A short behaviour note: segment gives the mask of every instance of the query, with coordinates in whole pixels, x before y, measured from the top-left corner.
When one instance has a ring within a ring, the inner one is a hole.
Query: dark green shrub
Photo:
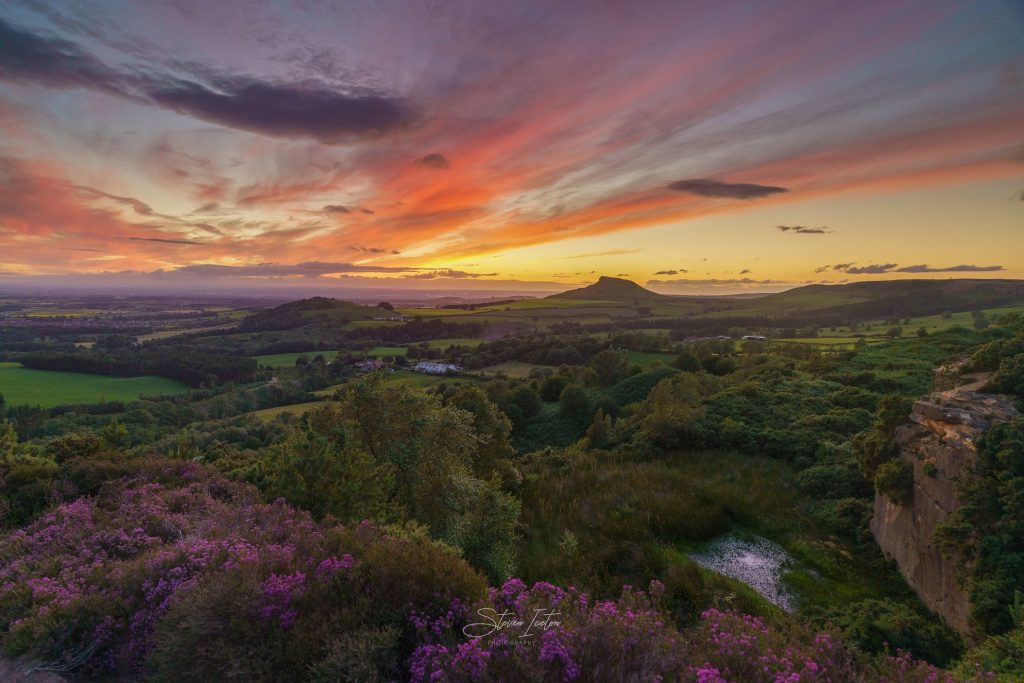
[[[909,505],[913,500],[914,473],[912,464],[901,458],[895,458],[880,465],[875,473],[874,483],[877,491],[887,496],[894,502],[903,506]]]

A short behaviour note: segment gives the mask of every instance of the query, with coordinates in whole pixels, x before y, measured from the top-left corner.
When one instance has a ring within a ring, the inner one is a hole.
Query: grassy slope
[[[64,404],[83,404],[107,401],[130,401],[143,396],[177,394],[189,391],[187,386],[173,380],[150,376],[123,378],[80,373],[43,371],[23,368],[17,363],[0,363],[0,391],[4,396],[8,405],[38,405],[47,407]]]
[[[564,468],[529,468],[523,501],[524,536],[520,570],[524,578],[581,584],[596,590],[612,592],[623,582],[642,584],[673,565],[689,566],[687,553],[722,533],[733,531],[757,533],[781,544],[804,565],[786,578],[805,605],[841,607],[846,601],[883,597],[914,603],[914,598],[879,552],[853,563],[846,548],[821,531],[806,512],[809,503],[796,485],[793,470],[779,461],[735,453],[675,453],[655,461],[636,461],[623,456],[589,454],[572,459]],[[567,531],[575,537],[580,550],[567,554],[564,539]],[[726,587],[746,601],[751,597],[732,585]]]

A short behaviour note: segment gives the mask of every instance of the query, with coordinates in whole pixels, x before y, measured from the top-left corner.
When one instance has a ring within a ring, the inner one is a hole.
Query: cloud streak
[[[730,183],[709,179],[690,179],[672,182],[668,185],[668,189],[678,192],[711,198],[727,198],[748,200],[760,198],[788,192],[787,188],[774,186],[745,183]]]
[[[901,267],[895,263],[873,264],[858,266],[853,263],[841,263],[830,266],[822,266],[815,269],[815,273],[825,272],[829,270],[855,275],[868,274],[907,273],[957,273],[996,272],[1006,270],[1003,265],[982,265],[964,264],[941,267],[933,267],[926,264],[911,265]]]
[[[758,280],[750,278],[730,278],[720,279],[716,278],[700,279],[692,279],[680,278],[682,279],[662,280],[656,279],[648,280],[646,284],[650,286],[677,286],[681,285],[692,286],[714,286],[737,285],[776,285],[793,284],[786,281],[767,279]]]
[[[777,230],[784,232],[790,232],[794,234],[811,234],[818,235],[830,233],[831,229],[824,227],[815,227],[795,226],[777,225]]]
[[[336,143],[355,136],[375,135],[410,125],[416,116],[406,101],[362,88],[331,89],[317,83],[283,84],[236,74],[210,74],[206,80],[141,67],[117,68],[108,65],[74,42],[61,38],[29,32],[0,19],[0,80],[32,84],[59,89],[87,89],[155,106],[204,121],[268,136],[286,138],[310,138],[326,143]]]

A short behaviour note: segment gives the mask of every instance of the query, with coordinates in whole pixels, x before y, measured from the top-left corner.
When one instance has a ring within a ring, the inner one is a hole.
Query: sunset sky
[[[0,7],[0,280],[5,282],[130,283],[267,283],[362,287],[381,284],[409,288],[559,290],[606,275],[626,277],[669,294],[775,291],[806,283],[918,277],[1024,277],[1024,4],[1017,0],[661,2],[635,1],[367,2],[217,0],[87,1],[5,0]]]

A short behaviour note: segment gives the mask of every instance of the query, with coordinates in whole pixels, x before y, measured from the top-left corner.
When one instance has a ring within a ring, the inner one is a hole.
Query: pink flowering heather
[[[298,556],[314,558],[323,537],[309,517],[284,505],[260,505],[247,488],[217,479],[199,479],[194,462],[180,465],[186,484],[174,489],[155,482],[131,482],[96,499],[83,498],[59,506],[24,529],[9,533],[0,540],[0,623],[8,633],[4,641],[10,649],[34,651],[35,656],[57,658],[94,652],[92,661],[138,668],[149,654],[154,627],[176,599],[210,575],[257,566],[288,568]],[[268,578],[268,604],[280,626],[288,628],[296,617],[284,592],[275,592]],[[314,560],[321,565],[319,576],[325,580],[353,566],[352,555]],[[55,630],[63,619],[75,623],[80,641],[69,646]],[[53,619],[53,610],[61,610],[61,619]],[[46,652],[51,642],[60,649]],[[161,475],[170,466],[159,464]]]
[[[539,582],[528,588],[520,579],[511,578],[499,588],[491,588],[487,602],[476,606],[466,618],[485,636],[468,638],[459,630],[417,629],[427,639],[414,652],[409,664],[411,680],[415,682],[438,681],[498,681],[507,680],[566,681],[591,680],[586,671],[604,671],[607,680],[658,680],[658,676],[681,671],[679,665],[668,658],[677,642],[677,633],[654,609],[649,595],[627,589],[619,600],[593,603],[587,595],[572,588],[566,590],[546,582]]]
[[[509,579],[499,588],[491,588],[487,602],[475,607],[467,617],[470,624],[501,622],[503,627],[476,639],[437,623],[426,627],[421,616],[417,630],[422,640],[407,664],[414,683],[527,680],[544,682],[573,681],[683,681],[701,683],[953,683],[953,676],[904,654],[875,659],[852,649],[831,633],[810,631],[794,624],[783,628],[770,627],[762,618],[730,611],[706,610],[695,627],[679,632],[657,605],[665,587],[654,581],[646,593],[626,587],[618,601],[595,601],[574,589],[564,590],[543,581],[528,587],[519,579]],[[558,612],[558,624],[548,628],[534,627],[529,638],[519,637],[537,613]]]

